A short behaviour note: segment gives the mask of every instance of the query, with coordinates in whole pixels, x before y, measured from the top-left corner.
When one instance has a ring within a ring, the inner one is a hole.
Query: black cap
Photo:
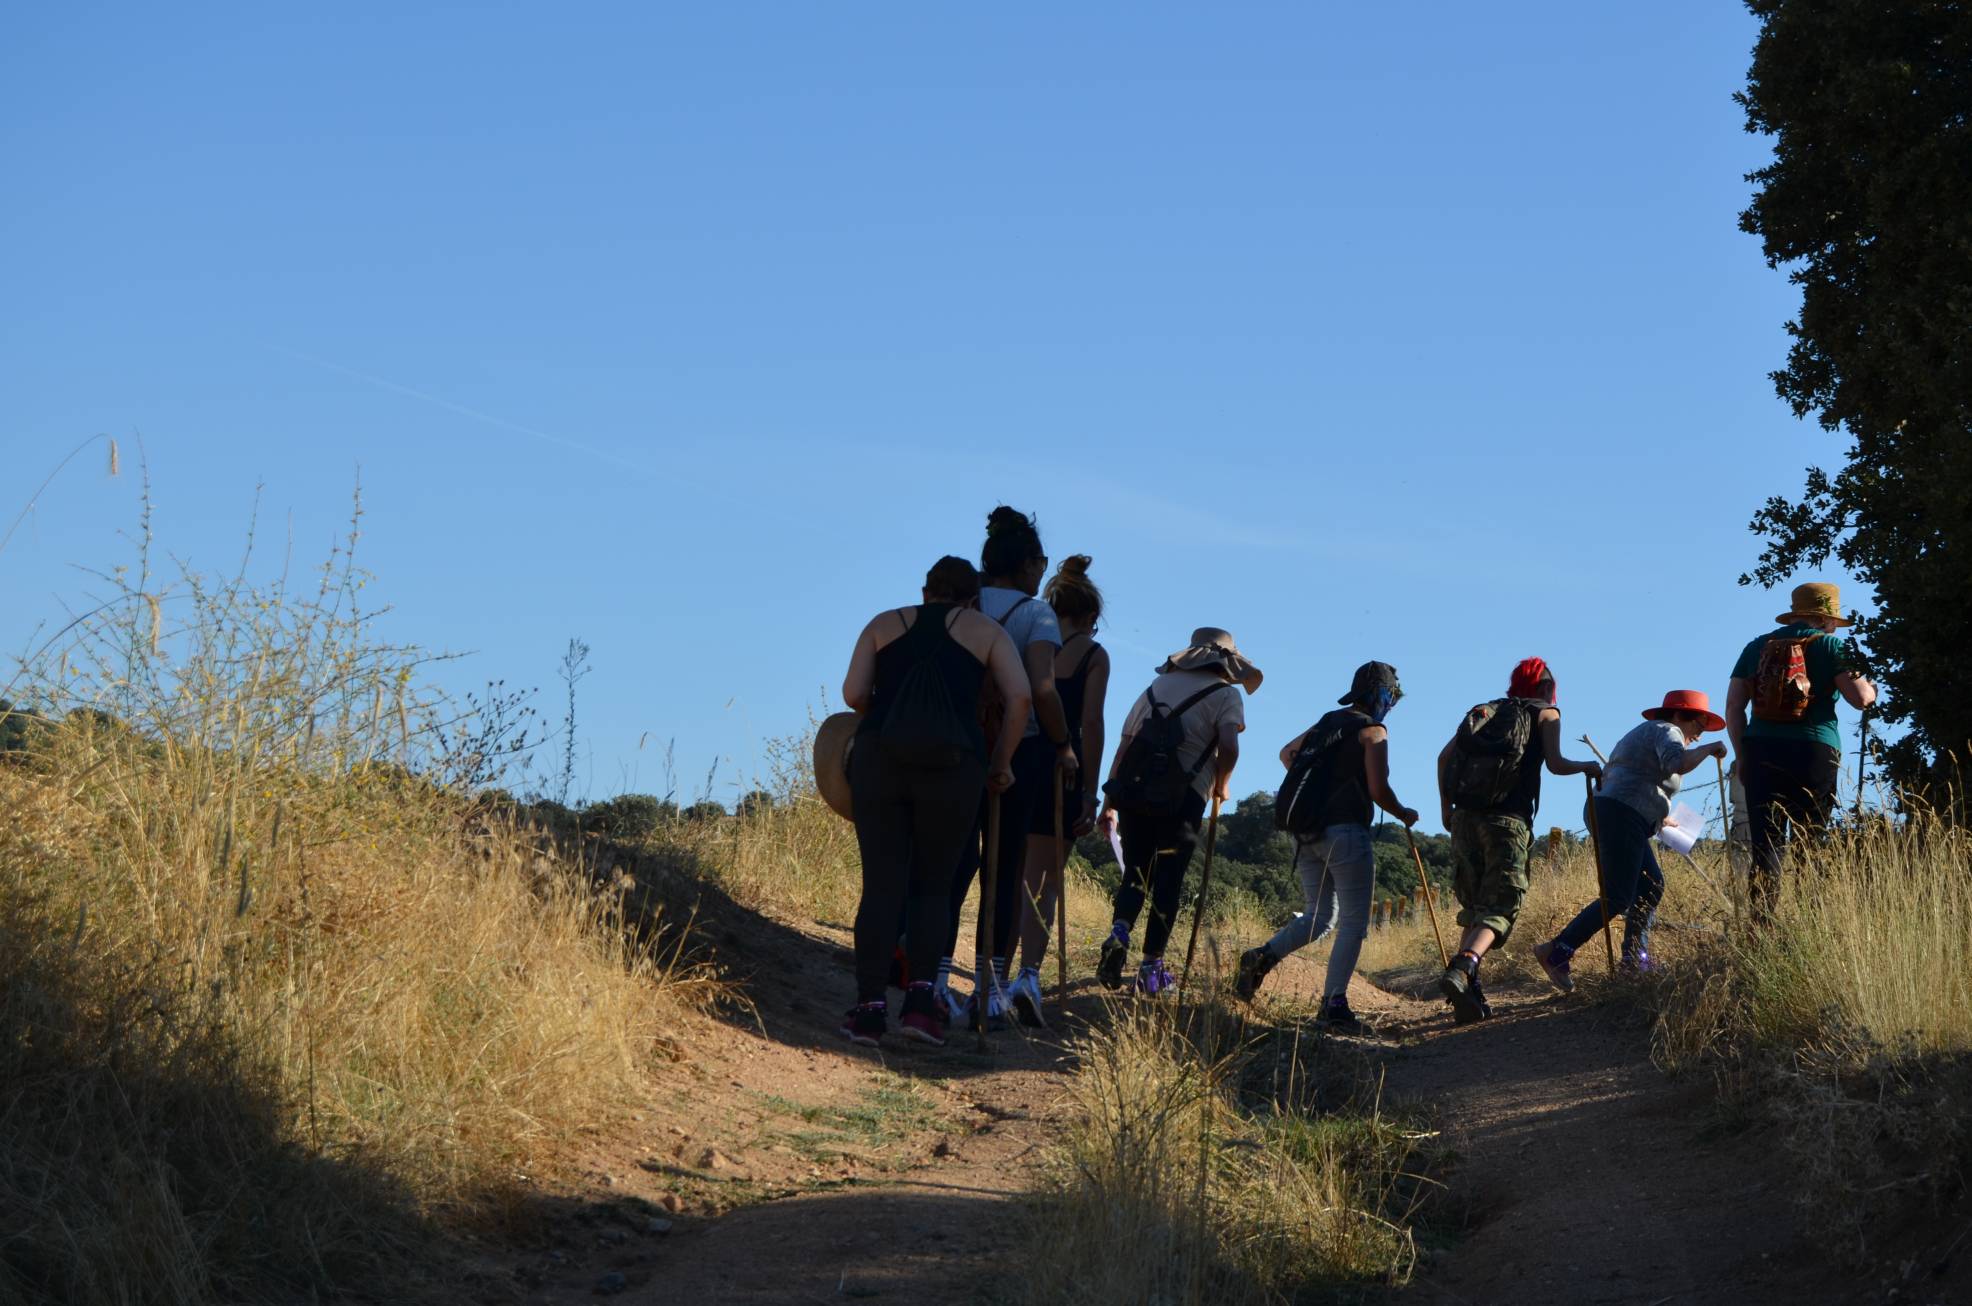
[[[1391,664],[1373,660],[1360,666],[1354,674],[1349,692],[1337,700],[1339,704],[1345,706],[1369,701],[1377,690],[1388,689],[1394,701],[1403,695],[1397,671]]]

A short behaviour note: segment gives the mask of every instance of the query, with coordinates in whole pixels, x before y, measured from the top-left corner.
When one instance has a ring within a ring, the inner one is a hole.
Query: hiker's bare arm
[[[1057,762],[1071,774],[1077,771],[1079,764],[1068,742],[1069,736],[1065,714],[1055,682],[1054,658],[1058,648],[1053,644],[1037,641],[1026,646],[1023,658],[1032,692],[1032,704],[1043,734],[1057,746]]]
[[[1543,711],[1538,719],[1547,771],[1557,776],[1587,774],[1598,781],[1602,773],[1601,763],[1592,760],[1576,761],[1563,757],[1561,743],[1560,712],[1551,708]],[[1441,791],[1443,787],[1442,771],[1443,762],[1441,757]]]
[[[1214,764],[1215,778],[1212,793],[1222,801],[1230,799],[1229,782],[1239,756],[1239,735],[1242,725],[1223,720],[1218,726]]]
[[[1005,704],[1004,722],[989,765],[988,783],[994,792],[1002,792],[1012,784],[1010,760],[1022,737],[1022,731],[1018,723],[1024,722],[1032,704],[1031,690],[1027,675],[1009,637],[996,628],[996,638],[989,647],[987,668]]]
[[[855,646],[843,686],[843,700],[846,707],[860,714],[869,709],[873,687],[876,647],[875,631],[877,622],[874,618],[860,634]]]
[[[1728,756],[1726,744],[1721,741],[1713,741],[1694,748],[1686,749],[1673,767],[1673,772],[1680,776],[1690,774],[1705,762],[1714,757],[1724,760]]]
[[[1744,733],[1747,726],[1747,711],[1751,696],[1751,682],[1744,678],[1734,677],[1729,682],[1724,715],[1728,737],[1735,757],[1742,751]]]
[[[1104,717],[1103,710],[1111,666],[1106,650],[1098,648],[1092,657],[1086,673],[1084,702],[1081,726],[1083,748],[1082,771],[1088,783],[1082,811],[1074,827],[1075,838],[1087,834],[1092,827],[1099,798],[1095,778],[1100,774],[1104,748]]]
[[[1438,756],[1436,769],[1438,789],[1441,802],[1441,820],[1447,830],[1451,828],[1454,806],[1451,796],[1452,769],[1456,756],[1456,735],[1453,740],[1448,742]]]
[[[1403,805],[1391,789],[1389,778],[1388,736],[1385,728],[1379,725],[1364,727],[1358,737],[1364,748],[1366,775],[1366,787],[1373,802],[1408,827],[1416,824],[1420,817],[1418,812]]]
[[[1296,736],[1283,747],[1280,752],[1280,759],[1284,768],[1291,765],[1294,757],[1299,751],[1308,734],[1312,732],[1313,726]]]
[[[1878,692],[1872,682],[1858,672],[1846,671],[1837,675],[1833,684],[1845,701],[1858,710],[1867,709],[1875,704]]]

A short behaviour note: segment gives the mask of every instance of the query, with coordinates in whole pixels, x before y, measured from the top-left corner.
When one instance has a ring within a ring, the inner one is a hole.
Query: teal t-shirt
[[[1822,742],[1840,751],[1841,739],[1836,717],[1836,677],[1844,671],[1859,669],[1851,643],[1837,635],[1819,633],[1814,626],[1798,623],[1781,627],[1750,642],[1741,653],[1731,673],[1734,679],[1754,680],[1763,646],[1773,637],[1819,636],[1806,644],[1804,653],[1811,697],[1802,721],[1791,723],[1766,722],[1750,715],[1746,735],[1755,738],[1804,739]]]

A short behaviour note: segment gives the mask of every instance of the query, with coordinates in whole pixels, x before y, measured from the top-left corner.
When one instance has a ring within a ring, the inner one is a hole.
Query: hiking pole
[[[1592,848],[1596,869],[1603,935],[1611,974],[1616,972],[1616,960],[1611,932],[1604,871],[1600,855],[1599,822],[1595,806],[1594,782],[1585,775],[1585,787],[1588,797],[1587,810]]]
[[[1058,1003],[1066,1004],[1068,983],[1066,897],[1066,874],[1067,854],[1064,839],[1065,769],[1058,765],[1056,769],[1054,828],[1054,863],[1057,880],[1057,947]],[[1043,919],[1042,924],[1044,934],[1046,923]]]
[[[1857,790],[1854,811],[1854,819],[1858,826],[1861,823],[1864,803],[1864,793],[1869,745],[1869,727],[1870,709],[1866,707],[1861,710],[1859,728]]]
[[[1201,885],[1193,920],[1185,961],[1178,988],[1178,995],[1181,1003],[1194,957],[1202,917],[1208,900],[1210,876],[1213,862],[1217,828],[1219,821],[1221,799],[1215,794],[1212,800],[1211,811],[1207,832],[1205,860],[1201,878]]]
[[[984,842],[985,848],[980,880],[981,894],[975,949],[976,978],[974,999],[977,1024],[977,1050],[983,1052],[990,1050],[987,1034],[991,995],[998,989],[991,962],[995,885],[1000,839],[1001,794],[989,792]]]
[[[1435,894],[1429,882],[1419,848],[1410,827],[1406,826],[1405,831],[1420,877],[1421,891],[1425,899],[1443,964],[1449,968],[1450,961],[1435,912]]]
[[[1579,737],[1579,741],[1585,744],[1605,767],[1608,765],[1608,760],[1593,743],[1589,736],[1585,734]]]
[[[1731,849],[1733,825],[1728,781],[1723,758],[1714,757],[1720,795],[1722,818],[1724,825],[1722,844],[1724,851],[1724,869],[1727,882],[1738,888],[1737,875],[1734,869]],[[1735,923],[1740,915],[1740,904],[1738,894],[1729,899]]]

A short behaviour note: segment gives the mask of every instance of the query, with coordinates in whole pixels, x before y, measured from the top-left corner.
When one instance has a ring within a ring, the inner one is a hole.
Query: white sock
[[[951,956],[941,957],[938,965],[936,982],[939,987],[949,987],[948,981],[954,969],[954,960]]]
[[[995,957],[990,960],[995,980],[1001,985],[1005,985],[1008,969],[1008,959],[1004,957]]]

